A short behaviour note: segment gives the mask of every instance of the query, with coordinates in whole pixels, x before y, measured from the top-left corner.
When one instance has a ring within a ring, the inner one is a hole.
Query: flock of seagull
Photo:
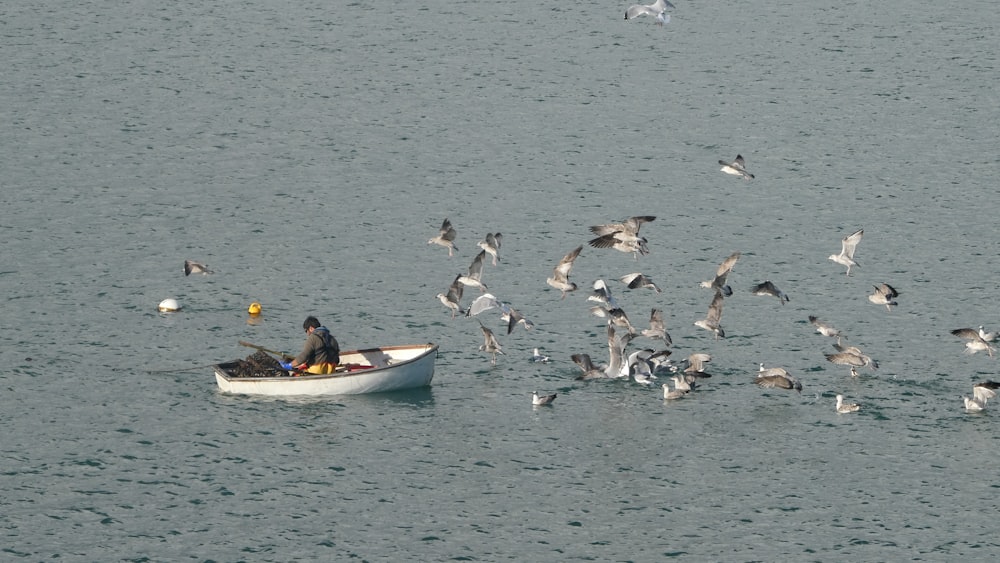
[[[653,386],[659,377],[672,381],[660,385],[665,402],[680,399],[699,388],[702,379],[710,378],[704,367],[713,360],[709,353],[697,352],[676,363],[670,359],[672,340],[664,324],[662,310],[654,308],[649,312],[648,326],[637,328],[617,301],[604,279],[597,279],[589,287],[590,314],[606,320],[608,361],[598,363],[587,353],[572,354],[571,359],[580,369],[578,380],[605,379],[628,379],[645,386]],[[513,307],[494,296],[483,281],[483,274],[488,255],[493,266],[500,262],[502,233],[488,233],[477,245],[480,249],[466,272],[456,275],[447,290],[436,295],[454,319],[458,316],[476,317],[489,310],[498,310],[509,334],[520,324],[529,331],[535,324]],[[639,215],[620,221],[591,226],[589,230],[595,237],[586,242],[595,249],[610,249],[629,254],[636,260],[649,253],[648,240],[640,234],[642,226],[655,220],[655,216]],[[724,304],[734,291],[726,281],[742,254],[735,251],[720,263],[712,278],[700,283],[701,287],[712,290],[713,295],[704,318],[695,321],[694,326],[713,333],[715,340],[725,338],[722,317]],[[808,319],[819,334],[835,339],[834,352],[823,354],[828,362],[848,368],[851,377],[859,377],[859,368],[878,369],[878,362],[858,347],[845,345],[846,334],[812,314]],[[585,246],[581,244],[571,250],[556,263],[545,283],[560,292],[560,300],[581,287],[570,279],[574,264]],[[762,388],[802,391],[802,383],[785,368],[760,365],[752,382]],[[981,327],[954,329],[952,334],[966,341],[966,353],[985,351],[992,357],[995,350],[991,343],[998,337]],[[829,260],[845,267],[847,277],[858,264],[854,256],[864,234],[862,228],[842,238],[840,252],[829,256]],[[1000,383],[985,381],[973,385],[973,397],[962,397],[968,412],[982,411],[995,395]],[[505,353],[497,335],[479,320],[483,341],[478,350],[489,354],[491,366]],[[447,248],[450,258],[458,250],[456,244],[457,232],[449,219],[444,219],[438,233],[427,242]],[[891,312],[900,294],[891,284],[881,282],[867,298],[871,303],[884,306]],[[650,277],[640,272],[632,272],[617,278],[628,289],[663,292]],[[789,296],[768,279],[752,286],[750,292],[755,295],[775,297],[782,305],[790,301]],[[744,158],[738,154],[733,161],[719,160],[722,172],[749,180],[755,177],[747,171]],[[858,412],[862,406],[847,402],[838,393],[835,408],[838,413]],[[557,394],[541,395],[536,391],[531,399],[534,406],[551,405]],[[464,288],[478,288],[481,293],[464,308],[462,303]],[[548,363],[549,359],[535,348],[531,361]],[[647,13],[634,6],[626,14],[627,19]],[[656,344],[629,349],[637,338]]]

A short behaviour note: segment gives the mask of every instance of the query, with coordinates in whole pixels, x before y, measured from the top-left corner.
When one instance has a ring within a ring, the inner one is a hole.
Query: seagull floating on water
[[[556,398],[558,394],[552,394],[541,396],[538,395],[537,391],[534,391],[532,397],[532,405],[535,406],[551,405]]]
[[[847,413],[856,412],[860,410],[861,406],[857,404],[853,403],[845,403],[843,395],[836,395],[836,411],[839,413]]]
[[[980,401],[974,398],[970,399],[969,397],[963,396],[964,406],[967,411],[972,412],[979,412],[985,410],[986,404],[984,401]]]
[[[193,273],[200,273],[204,275],[213,274],[214,272],[208,268],[206,264],[201,263],[190,260],[185,260],[184,265],[184,272],[186,276],[188,276]]]
[[[663,396],[664,400],[673,400],[681,398],[685,396],[689,392],[684,390],[679,389],[671,390],[668,383],[662,384],[663,392]]]
[[[765,281],[752,287],[751,292],[756,295],[763,296],[773,296],[779,299],[782,305],[790,300],[786,294],[775,286],[771,281]]]
[[[550,360],[549,356],[542,355],[537,347],[533,351],[532,361],[539,363],[546,363]]]
[[[673,9],[675,6],[666,0],[658,0],[652,4],[646,5],[637,4],[629,6],[625,13],[624,20],[630,20],[643,15],[650,15],[658,18],[668,8]],[[666,20],[669,21],[669,15]]]
[[[829,259],[839,264],[847,266],[846,275],[850,275],[851,267],[859,265],[854,260],[855,250],[863,235],[863,229],[860,229],[855,232],[847,236],[842,239],[842,248],[840,254],[833,255],[829,256]]]
[[[492,265],[496,266],[499,260],[499,255],[502,239],[502,234],[498,232],[496,233],[491,233],[486,235],[485,240],[479,242],[477,245],[492,256]]]
[[[899,294],[893,287],[886,283],[882,283],[882,284],[875,286],[874,292],[868,296],[868,300],[874,304],[885,305],[891,313],[891,307],[899,304],[894,300]]]
[[[733,175],[740,176],[747,180],[753,179],[754,175],[748,172],[745,166],[744,158],[739,153],[733,161],[718,160],[719,164],[722,165],[721,171],[728,174]]]
[[[453,256],[453,252],[458,250],[454,243],[457,234],[450,221],[446,218],[443,222],[440,228],[439,235],[428,240],[428,244],[436,244],[447,248],[449,253],[449,257]]]
[[[741,256],[741,252],[734,252],[722,262],[717,269],[714,279],[700,282],[700,286],[706,288],[715,288],[722,292],[727,297],[732,295],[732,290],[730,286],[726,285],[726,281],[729,274]]]
[[[561,298],[564,299],[567,293],[573,291],[577,290],[577,285],[569,281],[568,277],[575,260],[579,255],[582,249],[581,245],[563,257],[554,269],[552,276],[547,279],[547,284],[556,289],[560,290],[562,294]]]

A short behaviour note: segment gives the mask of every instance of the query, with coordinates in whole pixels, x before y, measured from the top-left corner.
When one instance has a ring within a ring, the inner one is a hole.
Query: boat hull
[[[341,353],[341,366],[351,366],[349,370],[326,375],[305,375],[294,377],[235,377],[229,370],[236,362],[217,364],[213,367],[218,387],[224,393],[272,396],[312,396],[366,394],[410,389],[430,385],[433,377],[438,348],[434,343],[417,345],[389,346]]]

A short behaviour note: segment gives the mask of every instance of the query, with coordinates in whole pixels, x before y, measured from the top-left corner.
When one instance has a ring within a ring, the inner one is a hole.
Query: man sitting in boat
[[[337,341],[326,327],[322,326],[316,317],[308,316],[303,323],[303,327],[308,335],[302,350],[291,362],[282,362],[282,367],[287,370],[312,374],[328,374],[333,373],[340,361],[340,349]]]

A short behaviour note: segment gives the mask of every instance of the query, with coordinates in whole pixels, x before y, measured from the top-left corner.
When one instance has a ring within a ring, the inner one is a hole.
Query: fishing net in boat
[[[274,377],[287,375],[287,372],[281,368],[280,363],[273,357],[259,350],[245,359],[237,361],[235,367],[230,369],[231,373],[237,377]]]

